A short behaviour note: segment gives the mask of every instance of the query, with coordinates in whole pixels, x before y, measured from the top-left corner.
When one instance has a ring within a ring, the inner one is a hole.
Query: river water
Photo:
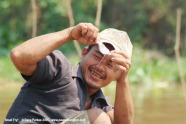
[[[134,124],[186,124],[186,102],[184,101],[183,92],[181,86],[162,86],[164,85],[150,87],[146,86],[139,86],[134,85],[136,86],[131,86],[131,90],[134,102],[135,108],[135,113]],[[9,108],[15,97],[17,96],[20,86],[14,85],[8,86],[4,86],[4,88],[3,89],[1,84],[0,93],[0,123],[2,123]],[[106,95],[110,96],[111,98],[111,103],[114,103],[114,97],[115,93],[114,88],[115,90],[115,85],[109,85],[108,87],[103,89]]]
[[[134,124],[186,124],[186,102],[184,98],[183,91],[180,85],[176,86],[171,86],[164,84],[159,84],[161,85],[156,85],[152,87],[142,85],[140,86],[131,86],[131,90],[134,102],[135,110]],[[106,89],[104,89],[105,93],[110,96],[111,96],[111,102],[114,103],[114,99],[115,93],[109,91],[112,91],[115,86],[111,85]]]

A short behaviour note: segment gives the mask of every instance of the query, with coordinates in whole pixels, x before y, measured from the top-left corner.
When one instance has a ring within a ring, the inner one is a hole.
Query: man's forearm
[[[38,62],[54,50],[70,40],[72,40],[69,36],[69,35],[71,28],[69,28],[62,31],[57,32],[44,35],[33,38],[23,43],[12,50],[13,53],[17,56],[19,61],[21,61],[24,65],[24,63],[29,64],[34,64]]]
[[[23,74],[29,76],[30,76],[34,73],[37,68],[37,64],[46,56],[57,48],[64,44],[65,43],[72,40],[76,40],[80,43],[87,45],[95,44],[97,43],[98,35],[98,30],[96,27],[89,23],[81,23],[73,27],[57,32],[44,35],[33,38],[21,44],[12,50],[10,55],[13,63],[18,70]]]
[[[133,123],[134,109],[133,102],[129,86],[129,84],[128,80],[124,82],[117,82],[116,91],[116,95],[114,109],[114,123],[117,124],[131,124]]]

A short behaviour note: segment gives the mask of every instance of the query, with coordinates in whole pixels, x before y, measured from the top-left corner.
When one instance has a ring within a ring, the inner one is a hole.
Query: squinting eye
[[[99,57],[95,55],[94,57],[96,60],[100,60],[100,57]]]
[[[112,68],[112,65],[111,64],[107,64],[108,67],[111,68]]]

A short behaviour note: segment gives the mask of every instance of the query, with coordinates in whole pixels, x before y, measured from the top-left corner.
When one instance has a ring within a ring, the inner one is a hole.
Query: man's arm
[[[112,122],[112,123],[117,124],[133,124],[134,111],[134,107],[132,97],[130,90],[128,79],[128,72],[131,64],[130,59],[126,54],[122,52],[117,52],[115,51],[111,54],[113,54],[112,61],[114,62],[115,66],[116,87],[116,92],[114,108],[114,112],[112,111],[111,111],[107,113],[109,116]]]
[[[133,124],[133,119],[134,113],[133,102],[129,86],[129,83],[127,79],[126,81],[122,82],[118,82],[116,86],[116,95],[115,99],[114,114],[114,120],[115,124]]]
[[[71,27],[61,31],[48,34],[47,34],[33,38],[25,42],[14,48],[11,52],[10,56],[14,65],[21,73],[25,75],[30,76],[34,73],[37,67],[37,63],[39,62],[46,56],[59,47],[68,42],[72,40],[76,40],[80,43],[87,45],[91,44],[95,44],[97,40],[98,30],[96,27],[89,23],[81,23],[74,27]]]
[[[133,102],[129,87],[128,81],[122,85],[117,85],[116,88],[116,94],[114,107],[114,111],[111,111],[107,112],[107,113],[111,120],[112,124],[133,124],[133,119],[134,113]]]

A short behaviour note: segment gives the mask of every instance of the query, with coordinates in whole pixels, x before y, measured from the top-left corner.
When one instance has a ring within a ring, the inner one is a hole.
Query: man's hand
[[[127,78],[128,72],[130,68],[131,64],[131,59],[128,55],[121,51],[111,51],[111,61],[113,62],[113,66],[115,73],[115,78],[117,82],[122,82],[126,80]]]
[[[130,90],[128,79],[128,74],[131,64],[131,59],[125,52],[119,51],[111,51],[111,59],[113,66],[113,67],[115,74],[115,78],[117,83],[116,84],[116,94],[114,108],[114,119],[112,116],[113,115],[111,112],[110,114],[111,118],[113,118],[112,121],[117,124],[133,124],[134,111],[134,107],[132,97]]]
[[[73,40],[77,40],[79,43],[87,45],[95,44],[97,43],[99,31],[98,28],[93,25],[94,24],[88,23],[81,23],[72,28],[70,35],[72,36],[70,36]]]
[[[11,52],[11,57],[12,61],[15,66],[21,73],[25,75],[30,76],[34,73],[37,67],[38,63],[39,62],[45,57],[53,51],[61,46],[66,43],[74,39],[83,44],[88,45],[92,44],[96,44],[98,36],[98,30],[96,27],[89,23],[80,23],[74,27],[68,28],[61,31],[51,33],[39,36],[36,37],[28,40],[29,41],[24,42],[18,46],[14,48]]]

